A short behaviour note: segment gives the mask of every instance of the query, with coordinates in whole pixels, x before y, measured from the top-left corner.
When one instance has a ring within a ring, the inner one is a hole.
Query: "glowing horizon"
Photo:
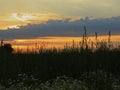
[[[82,43],[82,37],[39,37],[39,38],[23,39],[16,39],[5,41],[5,43],[11,43],[13,47],[13,48],[17,50],[17,49],[25,51],[24,50],[26,51],[27,49],[34,50],[37,48],[41,48],[42,47],[46,49],[54,48],[54,47],[58,49],[60,49],[65,48],[63,47],[67,44],[69,46],[71,46],[73,42],[73,39],[75,44],[75,45],[79,45],[80,43],[81,41]],[[111,36],[111,42],[114,43],[120,43],[120,35],[115,35]],[[98,40],[98,42],[105,41],[103,42],[108,42],[108,36],[98,36],[97,42]],[[89,42],[87,43],[96,42],[95,36],[89,36],[87,41]]]

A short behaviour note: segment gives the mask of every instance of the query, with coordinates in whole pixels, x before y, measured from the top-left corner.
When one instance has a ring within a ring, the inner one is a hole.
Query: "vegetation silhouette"
[[[96,32],[95,35],[96,43],[91,42],[91,46],[90,43],[88,46],[88,39],[86,31],[86,27],[84,27],[85,31],[83,35],[83,39],[81,43],[80,42],[79,47],[75,45],[73,40],[73,45],[70,47],[66,45],[63,50],[59,50],[55,48],[49,49],[47,49],[39,48],[38,52],[27,52],[22,52],[12,53],[13,51],[12,46],[9,44],[4,44],[4,46],[1,42],[0,52],[10,52],[11,54],[5,53],[7,54],[0,54],[0,84],[6,87],[11,87],[9,86],[14,85],[21,82],[23,83],[23,86],[27,86],[34,85],[36,81],[38,83],[37,84],[48,81],[53,84],[55,78],[60,76],[64,76],[72,78],[79,80],[84,83],[83,87],[89,88],[87,90],[118,90],[120,89],[119,85],[120,75],[120,48],[118,43],[118,45],[114,47],[114,46],[110,39],[111,35],[110,31],[109,33],[108,42],[102,42],[104,41],[98,42],[97,39],[98,35]],[[50,90],[48,89],[42,89],[45,90]],[[87,89],[80,89],[82,90],[86,90]],[[64,79],[65,81],[66,83],[66,79]],[[70,89],[73,90],[75,89]]]
[[[4,45],[3,40],[1,40],[0,52],[1,54],[6,53],[12,53],[13,51],[12,45],[10,44],[5,44]]]

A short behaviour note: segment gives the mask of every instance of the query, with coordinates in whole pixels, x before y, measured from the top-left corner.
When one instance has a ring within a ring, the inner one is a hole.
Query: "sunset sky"
[[[47,23],[54,25],[58,24],[58,22],[62,22],[59,24],[63,25],[61,23],[65,24],[64,22],[70,23],[70,25],[70,26],[73,25],[73,30],[74,29],[76,29],[76,27],[74,28],[77,24],[75,23],[80,21],[82,24],[82,20],[81,20],[82,18],[84,22],[88,22],[86,20],[93,22],[93,20],[94,20],[98,21],[102,19],[102,21],[97,23],[100,23],[105,20],[108,19],[112,21],[108,23],[114,23],[120,22],[120,5],[119,7],[120,1],[120,0],[30,0],[0,0],[0,30],[5,30],[14,29],[19,29],[21,26],[26,28],[26,26],[32,25],[39,24],[39,25]],[[117,33],[120,29],[117,25],[117,27]],[[100,28],[103,29],[108,28],[106,27],[104,28]],[[119,21],[115,21],[115,20],[119,20]],[[66,27],[62,29],[64,30]],[[40,28],[43,27],[42,25]],[[71,30],[70,33],[72,32]],[[73,22],[71,23],[69,22]],[[51,25],[50,27],[52,27]],[[113,27],[112,28],[109,29],[112,29]],[[54,29],[53,27],[52,29]],[[90,29],[92,29],[91,27]],[[2,31],[1,33],[3,33]],[[118,19],[115,19],[116,18]]]

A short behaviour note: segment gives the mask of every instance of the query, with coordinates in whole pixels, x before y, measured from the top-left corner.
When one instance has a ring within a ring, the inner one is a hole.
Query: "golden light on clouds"
[[[17,29],[21,27],[19,26],[25,26],[29,24],[36,24],[45,23],[49,21],[50,20],[61,20],[65,19],[70,18],[72,22],[73,21],[84,17],[81,16],[77,17],[72,16],[74,17],[70,16],[66,16],[54,13],[29,13],[21,12],[17,13],[19,12],[15,12],[13,13],[4,15],[1,19],[2,21],[0,23],[0,29],[3,30],[7,30],[8,28],[11,29],[16,28]]]
[[[0,9],[0,29],[7,29],[7,28],[15,26],[15,25],[20,26],[30,23],[31,24],[36,24],[44,22],[46,22],[49,20],[59,20],[67,18],[71,18],[71,21],[78,19],[79,19],[82,17],[86,17],[86,16],[94,18],[104,18],[120,16],[120,11],[119,13],[120,7],[119,5],[120,1],[120,0],[30,0],[32,1],[26,0],[0,0],[0,5],[1,9]],[[4,20],[4,22],[8,22],[10,23],[10,27],[7,23],[6,26],[3,24],[1,24]],[[21,24],[16,24],[16,22],[18,22]]]
[[[16,28],[17,30],[20,26],[24,26],[28,24],[27,23],[18,21],[3,21],[1,22],[0,23],[0,30],[4,30]]]
[[[31,23],[32,22],[36,23],[50,19],[62,18],[61,15],[63,15],[65,17],[69,16],[72,17],[76,17],[74,18],[80,17],[93,16],[94,18],[99,17],[104,17],[119,16],[120,14],[119,9],[120,11],[120,5],[119,7],[120,0],[30,0],[32,1],[26,0],[0,0],[0,8],[1,6],[0,13],[0,20],[9,21],[14,21],[18,20],[19,21],[26,22],[26,21]],[[39,18],[35,19],[37,15],[38,17]],[[8,16],[4,15],[7,13]],[[12,17],[9,16],[13,15],[12,16]]]

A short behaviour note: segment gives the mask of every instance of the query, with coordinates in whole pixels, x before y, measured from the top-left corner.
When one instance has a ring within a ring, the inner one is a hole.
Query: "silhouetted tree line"
[[[0,53],[12,53],[13,51],[12,45],[8,43],[6,44],[4,44],[3,40],[1,40],[0,49]]]

